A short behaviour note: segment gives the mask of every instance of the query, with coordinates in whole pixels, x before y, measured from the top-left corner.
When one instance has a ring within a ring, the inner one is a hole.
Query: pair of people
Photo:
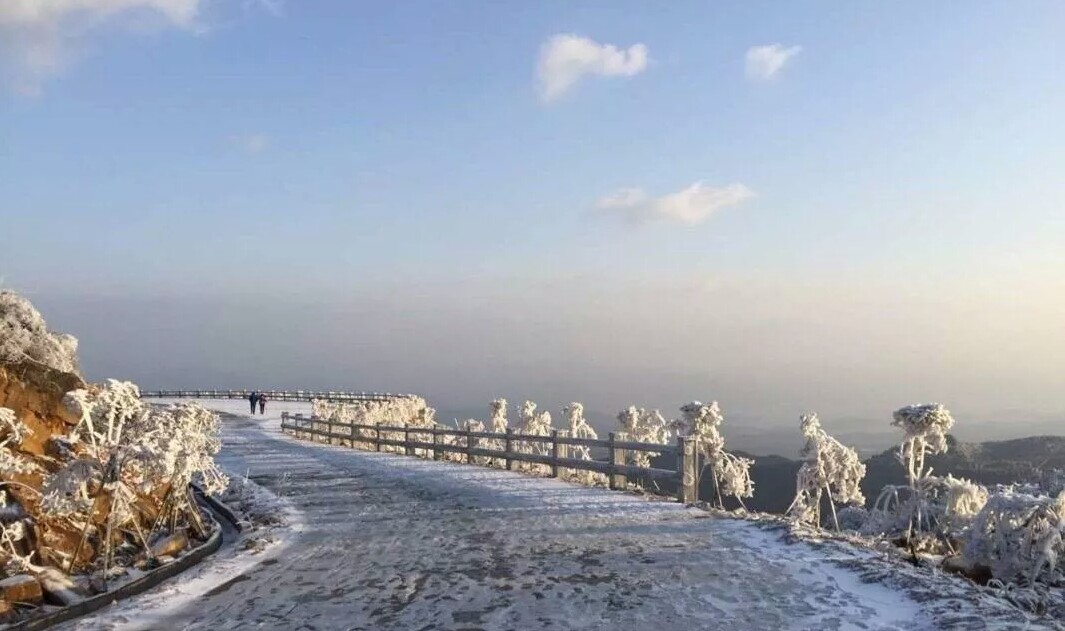
[[[256,411],[256,406],[258,405],[260,414],[264,415],[267,401],[267,398],[265,394],[253,391],[249,394],[250,410],[251,414],[254,415]]]

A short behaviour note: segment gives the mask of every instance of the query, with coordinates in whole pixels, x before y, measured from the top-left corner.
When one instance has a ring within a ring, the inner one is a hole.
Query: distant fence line
[[[322,400],[338,402],[377,401],[387,401],[402,398],[410,398],[417,395],[408,394],[329,391],[277,390],[266,390],[256,391],[245,389],[238,390],[151,390],[141,391],[141,398],[184,398],[207,399],[247,399],[252,392],[257,392],[266,396],[268,401],[294,401],[309,402],[315,400]]]
[[[380,451],[382,446],[400,447],[405,455],[429,457],[439,461],[445,452],[463,454],[467,464],[476,464],[472,458],[479,456],[503,461],[507,470],[513,470],[514,462],[526,462],[550,466],[552,477],[558,477],[560,469],[582,470],[606,474],[611,489],[624,489],[630,477],[669,481],[676,484],[676,498],[683,503],[694,503],[698,496],[698,437],[678,437],[675,445],[668,445],[621,440],[612,432],[607,440],[572,437],[555,430],[545,436],[516,433],[511,427],[505,433],[436,427],[392,426],[348,423],[282,412],[281,431],[290,431],[296,438],[343,445],[346,440],[349,447],[358,448],[355,444],[370,445],[369,450]],[[626,464],[626,451],[676,454],[676,470],[652,468]],[[569,457],[569,446],[607,449],[608,461],[588,460]],[[515,443],[536,443],[550,445],[550,454],[525,453],[514,450]],[[461,444],[447,444],[439,440],[441,436],[458,437]],[[501,450],[477,445],[483,440],[504,446]]]

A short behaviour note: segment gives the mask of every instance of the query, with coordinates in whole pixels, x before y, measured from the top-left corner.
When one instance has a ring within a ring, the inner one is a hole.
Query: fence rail
[[[265,395],[269,401],[297,401],[308,402],[316,399],[337,402],[372,401],[386,401],[402,398],[410,398],[416,395],[407,394],[330,391],[278,390],[263,390],[258,392]],[[141,391],[141,398],[185,398],[208,399],[246,399],[254,391],[245,389],[236,390],[153,390]]]
[[[513,470],[516,461],[550,466],[552,477],[558,477],[560,469],[591,471],[606,475],[611,489],[624,489],[630,477],[676,482],[676,498],[683,503],[696,502],[698,489],[698,447],[696,438],[680,437],[674,445],[666,445],[622,440],[612,432],[607,440],[571,437],[554,430],[550,435],[525,435],[508,428],[506,433],[464,430],[439,427],[387,426],[341,422],[282,412],[281,429],[301,439],[344,444],[356,449],[356,444],[369,445],[370,450],[381,451],[382,446],[400,447],[405,455],[429,457],[439,461],[445,452],[465,455],[465,463],[474,464],[473,457],[484,457],[501,461],[507,470]],[[627,464],[627,452],[669,453],[676,455],[676,469],[663,469]],[[569,446],[606,449],[608,460],[588,460],[570,457]],[[531,453],[515,450],[516,444],[538,443],[542,450],[551,453]],[[450,444],[441,441],[441,436],[460,439]]]

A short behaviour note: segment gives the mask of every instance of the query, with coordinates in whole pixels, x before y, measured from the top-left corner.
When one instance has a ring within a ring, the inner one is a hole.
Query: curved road
[[[706,513],[677,504],[497,470],[299,442],[278,432],[276,421],[226,420],[222,461],[230,471],[250,471],[251,479],[291,500],[307,521],[303,531],[281,554],[206,594],[195,606],[173,613],[155,628],[222,629],[472,630],[477,629],[691,630],[700,629],[920,629],[933,626],[919,605],[882,585],[861,583],[857,576],[825,560],[826,554],[805,544],[785,545],[778,534],[745,522],[709,517]]]

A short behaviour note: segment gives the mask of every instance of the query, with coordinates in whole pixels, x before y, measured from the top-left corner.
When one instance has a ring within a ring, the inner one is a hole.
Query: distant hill
[[[935,474],[969,478],[986,485],[1038,481],[1046,469],[1065,469],[1065,436],[1038,436],[1011,440],[971,443],[958,441],[952,436],[948,436],[948,453],[929,457],[928,462]],[[767,512],[780,513],[786,510],[794,497],[796,474],[802,461],[776,456],[756,456],[737,451],[738,455],[753,459],[752,475],[755,485],[755,497],[744,501],[749,509]],[[904,471],[897,459],[895,449],[890,449],[865,460],[867,471],[862,487],[870,506],[885,485],[906,483]],[[700,497],[707,500],[713,496],[713,486],[707,475],[700,484]],[[663,456],[656,459],[655,467],[670,468],[674,466],[673,456]]]

